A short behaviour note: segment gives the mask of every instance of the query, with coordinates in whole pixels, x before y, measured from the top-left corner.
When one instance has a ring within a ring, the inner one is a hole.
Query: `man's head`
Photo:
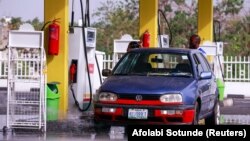
[[[127,52],[131,50],[136,48],[140,48],[140,43],[136,41],[131,41],[128,46],[127,51]]]
[[[189,48],[192,49],[197,49],[199,47],[200,41],[201,40],[199,36],[200,35],[194,34],[190,37],[189,44]]]

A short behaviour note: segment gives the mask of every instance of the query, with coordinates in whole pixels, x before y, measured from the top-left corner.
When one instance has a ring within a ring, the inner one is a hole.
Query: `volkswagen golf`
[[[107,77],[95,96],[94,101],[94,118],[96,122],[111,123],[120,123],[165,124],[198,124],[199,120],[205,119],[205,124],[219,124],[219,116],[218,89],[216,83],[216,79],[211,67],[206,58],[199,50],[191,49],[167,48],[141,48],[139,49],[135,49],[125,54],[116,65],[113,70],[105,69],[102,72],[103,76]]]

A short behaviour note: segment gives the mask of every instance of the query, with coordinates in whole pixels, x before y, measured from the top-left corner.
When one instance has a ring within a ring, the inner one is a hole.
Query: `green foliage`
[[[4,18],[1,18],[0,22],[3,23],[5,23],[6,22]]]
[[[185,4],[185,0],[175,0],[175,2],[178,6],[179,5]]]
[[[227,55],[234,55],[249,56],[250,54],[250,15],[248,15],[240,20],[236,20],[228,22],[228,26],[223,31],[223,42],[224,40],[227,44],[224,50],[224,54]]]
[[[21,17],[13,17],[12,16],[11,21],[9,24],[10,30],[18,30],[21,24],[22,25],[24,23],[28,23],[32,25],[33,26],[35,30],[41,30],[42,26],[43,26],[43,22],[39,22],[41,21],[37,18],[39,17],[34,18],[33,20],[29,20],[24,22],[25,21],[22,21]],[[2,18],[1,21],[3,23],[6,21]]]
[[[92,15],[99,18],[98,19],[92,26],[97,28],[97,33],[98,31],[97,38],[98,42],[97,43],[97,50],[106,51],[104,52],[109,53],[113,52],[113,40],[116,39],[120,39],[121,36],[125,34],[130,34],[134,39],[138,39],[139,23],[139,5],[138,0],[119,0],[117,1],[109,0],[105,3],[102,3],[102,6],[98,8],[97,12]]]
[[[165,5],[164,7],[164,11],[167,12],[172,12],[173,11],[171,6],[169,5]]]
[[[10,28],[11,30],[15,30],[19,29],[20,25],[23,23],[21,19],[21,17],[16,17],[18,18],[12,17],[11,20],[10,26],[11,24]]]
[[[97,50],[104,51],[107,53],[113,53],[113,43],[114,39],[119,39],[122,35],[126,34],[130,34],[135,39],[139,39],[138,35],[139,27],[139,0],[108,0],[104,3],[100,3],[102,4],[92,16],[96,18],[96,22],[91,25],[97,28]],[[239,14],[239,13],[243,6],[244,0],[221,0],[216,2],[214,9],[214,20],[221,21],[221,41],[226,43],[224,50],[224,55],[250,55],[250,13],[248,13],[244,16]],[[171,29],[173,35],[172,38],[172,47],[187,47],[188,43],[188,39],[191,34],[197,33],[197,0],[190,0],[187,2],[184,0],[159,0],[159,9],[163,10],[166,17],[170,25],[170,29],[169,28],[161,15],[161,27],[160,29],[161,33],[170,35],[170,30]],[[21,24],[23,23],[20,17],[12,18],[10,25],[10,29],[18,29]],[[30,21],[25,21],[32,24],[36,30],[40,30],[43,25],[43,22],[40,22],[38,18],[36,18]],[[1,19],[1,22],[4,23],[4,19]]]
[[[250,14],[249,12],[247,16],[240,15],[239,17],[239,13],[243,6],[244,0],[222,0],[222,2],[216,5],[214,12],[215,14],[215,20],[216,20],[220,21],[222,25],[221,33],[222,39],[220,40],[226,43],[224,50],[224,55],[230,56],[231,55],[236,56],[234,55],[239,55],[243,56],[246,55],[250,55],[250,46],[249,48],[250,40],[250,29],[249,22],[250,24],[250,20],[249,18]]]
[[[242,9],[244,0],[223,0],[221,4],[221,8],[226,15],[231,14],[238,14],[241,9]]]
[[[31,21],[26,21],[26,23],[28,23],[32,24],[36,31],[37,30],[41,30],[41,29],[43,26],[43,22],[40,22],[37,16],[36,18],[35,18]]]
[[[166,26],[164,26],[164,29],[161,28],[161,33],[170,35],[170,31],[171,29],[172,35],[172,39],[171,46],[175,47],[179,47],[183,48],[187,47],[188,43],[188,39],[192,34],[196,34],[197,32],[197,3],[193,2],[189,4],[187,3],[183,0],[163,0],[159,1],[159,8],[163,10],[167,19],[170,24],[170,28]],[[163,23],[166,22],[161,20],[161,25],[164,25]]]
[[[196,24],[197,19],[196,16],[189,17],[187,13],[185,12],[184,12],[179,11],[175,12],[175,17],[171,19],[171,29],[173,33],[172,46],[177,47],[187,47],[188,43],[188,39],[192,34],[197,33],[197,22]]]
[[[218,2],[216,6],[215,4],[214,11],[214,19],[217,20],[218,20],[224,23],[232,17],[237,15],[243,7],[244,0],[222,0],[219,4]]]
[[[105,3],[103,3],[93,15],[98,18],[97,22],[92,25],[96,27],[98,32],[97,37],[97,49],[110,54],[113,50],[113,39],[119,39],[123,34],[127,33],[138,39],[139,21],[139,10],[138,12],[139,5],[138,0],[119,0],[115,1],[109,0]],[[235,16],[239,13],[243,6],[244,0],[222,0],[216,2],[214,9],[214,19],[221,22],[221,40],[227,43],[225,49],[225,55],[248,55],[250,48],[250,35],[249,16],[242,18],[230,18]],[[163,10],[166,17],[170,26],[169,28],[161,15],[160,20],[161,24],[160,31],[162,34],[166,34],[170,35],[170,29],[172,32],[172,42],[171,46],[178,47],[187,47],[188,43],[188,38],[193,34],[198,32],[197,19],[198,15],[197,6],[197,0],[191,0],[188,2],[184,0],[159,0],[159,9]]]

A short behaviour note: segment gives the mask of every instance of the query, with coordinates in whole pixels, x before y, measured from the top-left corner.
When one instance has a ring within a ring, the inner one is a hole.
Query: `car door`
[[[198,74],[197,72],[198,77],[197,90],[200,95],[201,101],[201,105],[200,114],[202,115],[208,112],[210,108],[211,96],[210,94],[211,88],[211,79],[199,79],[201,73],[206,71],[210,71],[208,67],[204,61],[204,58],[202,58],[202,54],[198,53],[197,52],[194,56],[196,62],[197,68]]]
[[[212,70],[210,65],[209,64],[207,60],[204,56],[205,55],[200,54],[201,60],[203,60],[205,66],[207,67],[208,71],[212,72],[212,77],[210,80],[209,78],[210,84],[209,97],[210,101],[208,106],[208,110],[210,111],[213,110],[214,105],[216,100],[216,91],[217,89],[216,78]]]

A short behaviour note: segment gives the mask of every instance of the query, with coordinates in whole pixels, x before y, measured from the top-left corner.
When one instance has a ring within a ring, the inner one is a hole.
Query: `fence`
[[[102,70],[103,69],[111,69],[115,66],[113,65],[117,63],[113,62],[113,55],[105,55],[104,53],[103,58],[103,68],[99,68]]]
[[[247,56],[225,56],[224,59],[222,66],[222,67],[224,70],[224,78],[226,82],[250,82],[250,56],[246,57]],[[7,70],[8,72],[7,63],[7,52],[0,52],[0,79],[6,79],[7,77]],[[99,69],[112,69],[119,59],[118,58],[115,62],[113,61],[114,55],[105,55],[104,53],[103,58],[103,67]],[[120,55],[119,58],[121,57]]]
[[[8,59],[7,50],[5,51],[0,51],[0,79],[7,79],[8,71]]]
[[[247,57],[243,56],[226,56],[225,58],[224,56],[224,60],[222,63],[223,72],[225,81],[230,82],[250,82],[250,56]],[[113,58],[115,57],[112,55],[103,55],[103,68],[100,69],[112,69],[114,66],[118,61],[117,59],[114,63]]]
[[[242,87],[250,84],[250,56],[246,57],[247,56],[225,56],[222,62],[222,66],[224,74],[224,79],[226,83],[226,85],[230,84],[234,85],[232,86],[226,86],[226,88],[231,88],[229,89],[231,90],[226,90],[225,93],[237,93],[235,89],[235,92],[229,92],[232,91],[231,89],[234,89],[233,86],[242,86]],[[103,62],[101,66],[100,70],[105,69],[112,69],[121,57],[123,55],[116,55],[110,54],[112,55],[107,55],[103,54]],[[8,72],[7,64],[7,60],[8,60],[7,56],[7,52],[0,52],[0,79],[7,79],[7,70]],[[236,82],[240,82],[238,84],[234,83]],[[241,88],[237,88],[239,92],[239,90]],[[115,61],[114,60],[113,62],[114,58],[116,58]]]
[[[224,66],[224,75],[225,81],[230,82],[250,82],[250,56],[246,57],[244,56],[234,56],[236,57],[231,56],[228,56],[224,57],[223,68]]]

